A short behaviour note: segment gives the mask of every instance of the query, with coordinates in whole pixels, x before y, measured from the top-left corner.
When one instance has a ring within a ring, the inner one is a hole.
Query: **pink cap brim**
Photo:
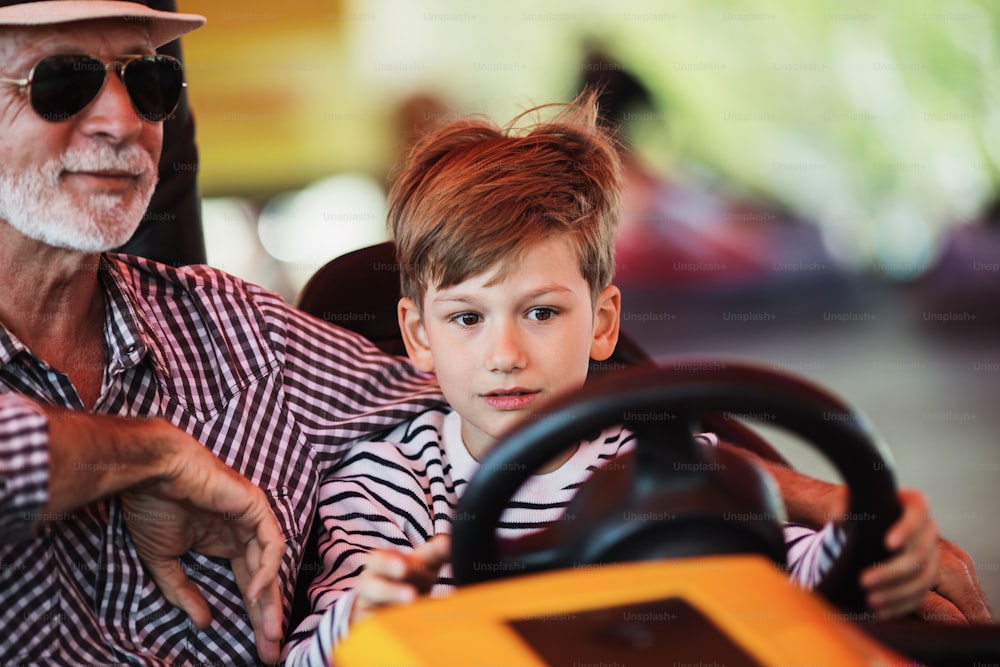
[[[204,25],[206,21],[204,16],[155,10],[139,3],[120,0],[44,0],[46,1],[25,2],[0,8],[0,26],[40,26],[61,24],[88,20],[118,18],[125,20],[140,21],[148,26],[150,39],[154,47],[158,47]]]

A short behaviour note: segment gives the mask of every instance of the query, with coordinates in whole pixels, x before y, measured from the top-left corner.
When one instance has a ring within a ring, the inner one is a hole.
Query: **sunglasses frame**
[[[36,61],[25,78],[17,79],[0,77],[0,83],[12,84],[27,92],[33,111],[44,120],[51,122],[60,122],[72,119],[87,109],[100,95],[107,81],[109,69],[114,69],[116,75],[122,83],[128,95],[130,103],[140,118],[147,122],[162,122],[171,116],[179,104],[183,91],[188,85],[184,77],[183,65],[180,60],[170,55],[155,53],[151,54],[126,54],[109,62],[90,54],[51,54],[43,57]],[[51,58],[64,58],[66,57],[88,58],[103,66],[104,76],[101,85],[90,100],[76,112],[69,114],[42,114],[35,107],[31,97],[31,88],[37,68],[45,61]],[[130,63],[148,59],[157,59],[171,62],[181,73],[181,89],[177,100],[169,111],[164,111],[161,118],[148,118],[136,105],[132,92],[125,81],[125,72]]]

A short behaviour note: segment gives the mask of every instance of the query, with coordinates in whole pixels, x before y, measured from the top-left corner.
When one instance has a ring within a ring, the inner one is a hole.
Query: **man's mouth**
[[[65,175],[76,179],[80,179],[85,183],[89,183],[96,187],[107,190],[119,190],[123,191],[132,188],[141,178],[141,174],[136,174],[129,171],[117,170],[83,170],[65,172]]]

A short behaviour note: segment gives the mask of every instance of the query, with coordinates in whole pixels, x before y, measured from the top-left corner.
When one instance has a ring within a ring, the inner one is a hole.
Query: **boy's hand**
[[[867,594],[866,603],[879,620],[902,616],[918,609],[926,596],[939,582],[940,572],[940,557],[937,544],[938,536],[936,525],[930,515],[926,498],[921,492],[905,489],[899,492],[902,515],[885,536],[885,546],[892,555],[888,560],[872,565],[861,574],[860,581]]]
[[[355,588],[355,599],[351,610],[350,623],[354,623],[368,617],[380,607],[414,601],[418,595],[429,593],[437,578],[441,566],[448,561],[451,551],[449,535],[437,535],[426,543],[407,553],[389,550],[379,550],[372,552]]]

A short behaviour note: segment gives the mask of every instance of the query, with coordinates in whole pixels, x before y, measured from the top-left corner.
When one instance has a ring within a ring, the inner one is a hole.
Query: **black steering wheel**
[[[506,435],[484,458],[458,503],[452,538],[452,560],[456,584],[461,585],[516,574],[607,562],[726,553],[763,553],[783,565],[785,551],[781,533],[783,506],[771,480],[747,460],[726,450],[696,443],[699,420],[709,415],[763,422],[790,432],[816,448],[834,465],[850,492],[847,515],[837,518],[847,536],[844,547],[816,590],[843,609],[864,609],[858,575],[866,567],[885,558],[884,533],[901,515],[889,452],[856,411],[822,388],[794,374],[741,361],[668,362],[657,367],[623,371],[554,402],[541,417],[532,418]],[[636,437],[634,451],[604,465],[582,485],[565,513],[576,520],[556,522],[540,533],[516,541],[500,540],[495,531],[511,496],[533,472],[567,448],[615,424],[624,424]]]

